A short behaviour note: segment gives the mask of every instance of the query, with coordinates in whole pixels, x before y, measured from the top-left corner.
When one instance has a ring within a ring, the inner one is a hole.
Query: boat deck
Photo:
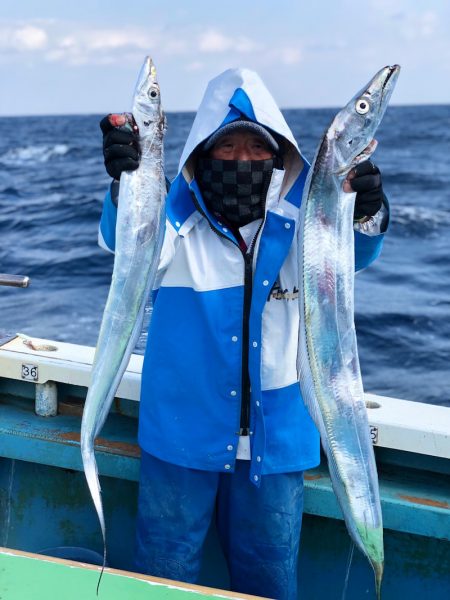
[[[216,599],[255,600],[260,597],[250,595],[233,593],[222,590],[152,577],[115,569],[106,568],[102,576],[98,594],[97,589],[101,567],[24,552],[14,551],[0,547],[0,598],[23,600],[98,600],[104,598],[110,600],[121,600],[128,598],[136,600],[177,600],[201,600]]]
[[[82,471],[79,443],[81,418],[94,354],[93,348],[44,340],[32,340],[37,345],[55,345],[57,350],[33,350],[24,345],[22,338],[16,338],[0,347],[0,545],[24,551],[37,552],[68,546],[85,548],[101,554],[101,537],[98,522]],[[386,564],[382,600],[393,600],[405,596],[447,600],[450,585],[450,408],[366,394],[368,417],[377,460],[385,533]],[[142,356],[133,355],[117,393],[111,412],[96,444],[96,457],[101,479],[107,528],[108,558],[110,566],[131,571],[140,456],[137,440],[137,423]],[[305,507],[299,566],[299,578],[305,598],[340,598],[345,574],[350,541],[325,463],[305,473]],[[228,575],[216,534],[213,527],[206,541],[205,558],[200,579],[201,584],[224,589],[228,587]],[[374,599],[373,575],[366,559],[355,552],[347,600]],[[39,416],[47,401],[57,401],[56,416]]]

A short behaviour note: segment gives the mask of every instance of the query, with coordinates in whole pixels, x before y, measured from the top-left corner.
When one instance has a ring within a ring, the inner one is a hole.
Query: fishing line
[[[346,574],[341,600],[345,600],[347,594],[349,578],[350,571],[354,552],[355,546],[356,545],[352,542],[351,541],[348,557],[347,563]]]

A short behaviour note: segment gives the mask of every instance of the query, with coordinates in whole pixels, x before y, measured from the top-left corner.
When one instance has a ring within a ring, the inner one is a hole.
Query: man
[[[300,249],[296,233],[301,199],[308,167],[278,107],[257,74],[244,69],[228,70],[210,82],[181,156],[179,172],[168,193],[166,231],[142,376],[139,433],[142,456],[137,531],[137,570],[158,576],[195,583],[200,567],[202,546],[215,508],[218,532],[230,571],[232,590],[280,599],[297,599],[297,562],[303,504],[303,471],[319,464],[319,436],[300,395],[296,366],[299,313],[297,300]],[[357,269],[367,266],[380,252],[387,216],[379,170],[368,161],[348,176],[347,191],[358,191],[355,210],[355,248]],[[100,244],[113,251],[117,188],[121,172],[139,166],[138,138],[113,126],[122,123],[116,114],[103,119],[105,166],[115,180],[106,199],[100,229]]]

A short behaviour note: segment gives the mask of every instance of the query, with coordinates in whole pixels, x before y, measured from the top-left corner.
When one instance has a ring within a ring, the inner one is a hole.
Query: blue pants
[[[195,583],[200,570],[202,548],[215,508],[219,538],[228,564],[232,590],[240,592],[284,600],[297,600],[297,563],[303,506],[303,472],[262,476],[260,489],[249,481],[249,461],[237,461],[235,473],[219,473],[189,469],[164,462],[142,451],[138,511],[136,547],[136,571],[154,576]]]

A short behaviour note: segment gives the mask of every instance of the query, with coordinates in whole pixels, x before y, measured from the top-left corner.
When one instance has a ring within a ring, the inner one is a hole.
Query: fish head
[[[137,81],[133,98],[133,107],[132,111],[135,122],[139,129],[140,138],[155,134],[155,130],[163,133],[166,125],[166,120],[162,109],[159,84],[158,85],[156,68],[151,58],[147,56],[143,64]]]
[[[400,70],[399,65],[385,67],[379,71],[363,89],[359,91],[337,115],[328,131],[328,143],[333,146],[334,163],[333,170],[337,175],[346,175],[350,169],[363,160],[366,160],[375,149],[377,143],[373,138],[384,114],[396,83]]]

